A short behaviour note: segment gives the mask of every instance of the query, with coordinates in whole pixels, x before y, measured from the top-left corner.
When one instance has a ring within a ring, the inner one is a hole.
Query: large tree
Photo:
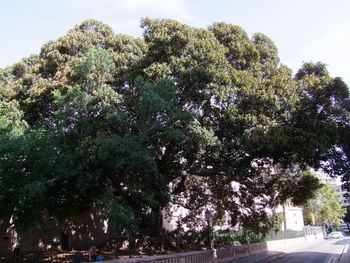
[[[7,228],[12,214],[20,222],[28,213],[15,212],[36,203],[36,214],[48,213],[54,217],[68,217],[82,209],[98,206],[111,218],[115,220],[120,231],[127,229],[132,233],[159,232],[161,228],[160,211],[170,202],[180,202],[197,214],[206,206],[213,207],[217,221],[225,214],[229,214],[232,223],[255,229],[267,222],[266,206],[272,208],[290,198],[297,204],[303,203],[319,185],[309,174],[301,172],[307,167],[328,169],[335,175],[342,175],[349,165],[349,90],[340,78],[331,78],[323,64],[305,63],[293,79],[291,70],[280,64],[276,47],[268,37],[259,33],[250,39],[242,28],[224,23],[213,24],[208,30],[193,28],[172,20],[143,19],[141,25],[144,30],[143,39],[115,34],[109,26],[93,20],[86,21],[69,31],[67,35],[43,45],[42,52],[0,71],[0,80],[2,140],[8,142],[1,147],[0,167],[1,171],[0,188],[9,190],[0,195],[2,227]]]

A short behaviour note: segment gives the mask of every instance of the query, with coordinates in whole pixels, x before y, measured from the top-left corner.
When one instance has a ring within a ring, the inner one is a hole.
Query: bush
[[[257,243],[261,242],[265,240],[265,236],[262,234],[251,231],[245,230],[247,231],[238,231],[226,230],[224,231],[219,231],[215,233],[215,244],[217,245],[221,245],[242,244],[248,244]]]
[[[185,231],[181,228],[179,228],[174,231],[170,232],[167,234],[168,240],[170,244],[175,243],[177,247],[181,247],[185,245],[194,244],[208,244],[208,229],[203,230],[198,232],[194,231]]]
[[[213,231],[215,232],[210,234],[213,235],[214,242],[216,246],[223,245],[246,244],[258,243],[264,241],[266,237],[262,234],[247,230],[244,231],[220,230],[222,231]],[[180,228],[167,234],[170,245],[172,243],[178,247],[182,247],[186,245],[204,245],[209,244],[209,237],[208,228],[198,232],[192,231],[188,231],[186,232]]]

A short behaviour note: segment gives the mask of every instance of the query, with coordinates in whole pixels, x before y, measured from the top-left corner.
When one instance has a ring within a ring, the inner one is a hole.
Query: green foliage
[[[111,82],[112,80],[113,73],[115,70],[115,64],[114,64],[112,52],[99,48],[90,47],[85,55],[85,58],[81,61],[76,61],[76,65],[74,67],[75,76],[85,87],[85,89],[96,89],[106,82]]]
[[[266,239],[263,233],[256,232],[247,230],[248,231],[219,231],[215,233],[215,243],[218,245],[223,245],[242,244],[250,244],[262,242]]]
[[[258,51],[255,47],[253,42],[249,39],[247,33],[241,28],[237,26],[232,25],[223,23],[215,23],[213,26],[209,27],[209,31],[213,33],[220,43],[227,48],[226,57],[230,64],[236,69],[241,70],[252,69],[259,60],[259,55]]]
[[[2,138],[14,137],[22,135],[26,129],[28,127],[26,122],[22,119],[23,112],[19,109],[19,104],[17,101],[13,100],[12,101],[6,102],[0,102],[0,135],[5,137]]]
[[[140,231],[138,227],[140,222],[137,222],[137,218],[135,218],[135,214],[132,207],[126,205],[122,203],[125,201],[115,198],[106,197],[108,198],[105,201],[106,206],[105,207],[105,217],[112,222],[111,227],[112,225],[112,230],[116,236],[136,236]]]
[[[258,50],[261,67],[262,72],[264,72],[262,76],[266,78],[272,76],[270,75],[275,75],[276,70],[278,67],[279,62],[278,51],[272,40],[263,34],[259,33],[257,33],[253,35],[253,39],[252,40],[255,45],[256,49]]]
[[[348,223],[349,221],[350,223],[350,206],[347,206],[346,209],[346,213],[344,217],[344,222]]]
[[[274,232],[278,232],[280,231],[284,220],[283,215],[283,213],[274,213],[269,219],[269,229],[276,231]]]
[[[299,206],[304,205],[311,199],[313,198],[318,190],[324,186],[320,181],[316,175],[308,170],[301,171],[297,170],[298,175],[292,172],[294,171],[290,171],[290,180],[294,180],[293,184],[288,185],[286,184],[283,190],[284,193],[280,195],[283,202],[284,202],[291,198],[291,202],[295,205]]]
[[[169,240],[169,243],[175,243],[177,247],[181,247],[190,244],[200,244],[204,245],[209,243],[208,240],[209,237],[208,232],[208,228],[203,230],[204,231],[184,231],[184,229],[180,226],[175,230],[166,234]]]
[[[315,197],[312,199],[308,200],[307,204],[304,207],[304,217],[307,223],[312,224],[312,215],[316,220],[315,224],[321,226],[327,223],[329,223],[333,225],[338,226],[343,223],[343,219],[347,209],[342,208],[340,204],[341,200],[341,196],[337,194],[335,190],[332,186],[328,184],[324,184],[322,188],[317,191]]]
[[[213,231],[212,236],[215,246],[226,245],[249,244],[264,242],[265,238],[264,234],[252,231],[247,230],[247,231],[220,230],[218,231]],[[208,237],[209,239],[208,227],[201,231],[184,231],[180,226],[177,230],[167,233],[170,243],[173,242],[179,247],[186,246],[184,245],[191,244],[205,245],[209,244]]]

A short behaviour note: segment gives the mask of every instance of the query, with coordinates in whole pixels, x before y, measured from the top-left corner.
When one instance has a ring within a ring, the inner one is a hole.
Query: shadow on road
[[[345,239],[340,239],[333,243],[335,245],[340,245],[345,246],[343,245],[349,244],[349,240],[350,242],[349,238],[343,238]],[[328,241],[334,241],[334,239],[330,240]]]
[[[349,240],[346,240],[343,239],[339,240],[332,244],[338,245],[342,245],[343,246],[347,244],[349,244]]]
[[[269,262],[274,263],[327,263],[329,262],[331,258],[333,258],[337,256],[337,254],[328,253],[316,252],[290,252],[292,253],[287,253],[280,257],[272,261]]]

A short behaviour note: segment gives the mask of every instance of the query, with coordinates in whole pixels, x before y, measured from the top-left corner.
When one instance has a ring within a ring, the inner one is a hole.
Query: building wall
[[[279,205],[275,211],[277,213],[281,213],[283,216],[284,221],[282,224],[282,230],[292,230],[299,231],[303,230],[304,226],[304,222],[303,211],[301,207],[294,206],[290,205]]]
[[[350,198],[346,197],[346,195],[348,192],[342,187],[342,183],[340,178],[338,177],[334,178],[329,176],[329,175],[324,173],[320,171],[318,171],[317,174],[322,183],[326,183],[331,185],[336,191],[336,193],[340,195],[341,197],[341,205],[344,207],[346,207],[350,205]]]
[[[303,230],[304,226],[304,221],[302,208],[293,206],[288,206],[286,209],[285,213],[287,230],[296,230],[298,231]]]
[[[284,210],[282,206],[278,207],[275,212],[280,213],[284,215],[285,224],[283,224],[282,229],[285,230],[294,230],[299,231],[303,230],[304,226],[304,222],[303,211],[301,207],[292,206],[288,205],[284,205]],[[187,215],[188,211],[182,207],[177,205],[174,205],[169,207],[166,213],[164,210],[163,217],[163,228],[168,231],[174,231],[177,227],[179,223],[179,220]],[[232,227],[229,223],[223,228],[226,229]],[[205,219],[204,213],[202,216],[202,220],[204,223]],[[268,213],[272,213],[271,209]],[[284,225],[286,225],[286,229],[284,229]],[[186,226],[181,226],[184,227],[186,230]]]
[[[163,227],[165,230],[170,232],[176,230],[178,226],[179,222],[180,219],[187,214],[187,210],[184,208],[178,205],[171,205],[168,207],[163,212]]]

